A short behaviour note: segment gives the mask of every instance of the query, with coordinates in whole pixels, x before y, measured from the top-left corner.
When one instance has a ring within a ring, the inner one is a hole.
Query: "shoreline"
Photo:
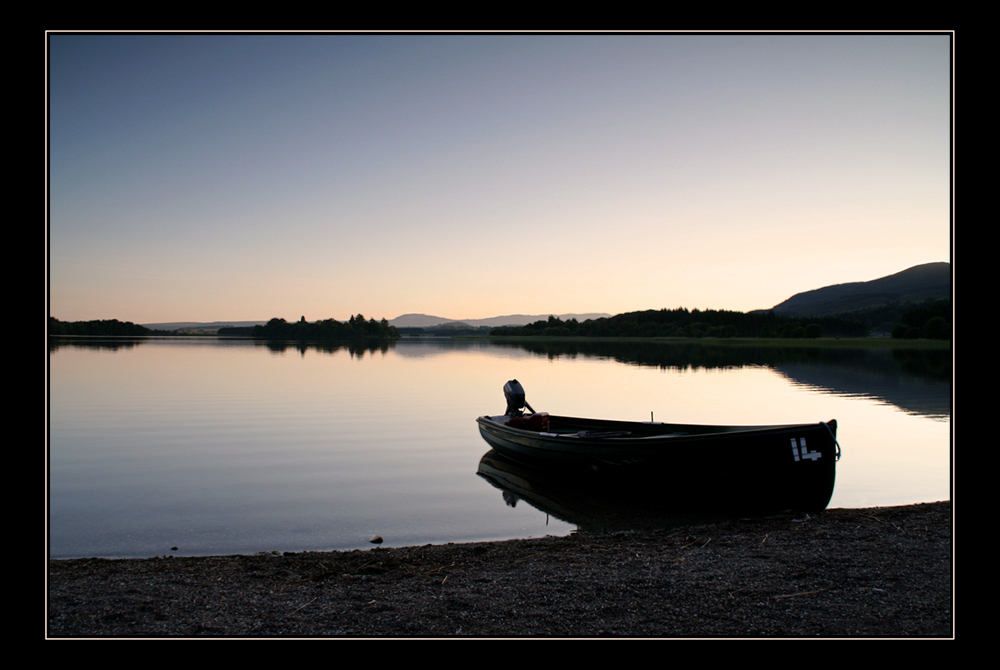
[[[46,637],[50,638],[207,636],[247,638],[276,637],[410,638],[603,637],[863,637],[954,638],[952,502],[944,501],[896,507],[827,510],[817,515],[780,514],[652,531],[578,532],[562,537],[344,551],[134,559],[52,559],[48,561]]]

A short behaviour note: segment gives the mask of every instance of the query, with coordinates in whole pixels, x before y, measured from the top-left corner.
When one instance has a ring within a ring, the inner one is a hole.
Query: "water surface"
[[[157,338],[139,340],[57,341],[50,350],[49,516],[51,557],[189,555],[363,548],[376,533],[390,546],[514,538],[567,533],[584,524],[627,525],[632,521],[598,521],[567,509],[568,499],[548,488],[548,503],[498,488],[498,479],[479,475],[488,446],[477,433],[476,416],[504,411],[502,385],[510,378],[520,379],[535,410],[612,419],[705,423],[764,424],[838,420],[842,456],[831,507],[863,507],[943,500],[950,498],[950,354],[875,350],[712,347],[699,344],[626,344],[517,345],[457,340],[406,340],[380,348],[265,345],[244,340]]]

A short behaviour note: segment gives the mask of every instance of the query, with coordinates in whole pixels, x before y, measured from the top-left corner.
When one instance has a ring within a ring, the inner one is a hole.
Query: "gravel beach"
[[[47,638],[206,636],[228,637],[483,638],[535,637],[558,638],[615,637],[851,637],[954,638],[952,508],[950,501],[908,506],[864,509],[831,509],[817,515],[783,514],[652,531],[578,532],[566,537],[333,552],[278,553],[190,558],[50,560],[47,568]]]

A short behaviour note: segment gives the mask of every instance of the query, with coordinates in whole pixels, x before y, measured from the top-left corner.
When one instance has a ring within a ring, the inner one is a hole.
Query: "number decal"
[[[815,461],[817,459],[821,458],[822,454],[817,451],[807,451],[806,440],[803,436],[802,438],[791,438],[791,444],[794,460],[797,461],[808,459]]]

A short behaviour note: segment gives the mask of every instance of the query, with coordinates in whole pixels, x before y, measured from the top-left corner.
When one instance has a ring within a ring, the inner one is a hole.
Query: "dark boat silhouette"
[[[763,426],[698,425],[604,420],[550,415],[534,411],[525,401],[522,386],[512,379],[504,388],[509,407],[504,415],[478,417],[477,422],[484,440],[504,456],[536,467],[569,474],[588,473],[619,484],[655,477],[661,495],[679,504],[724,507],[732,505],[817,511],[825,509],[832,495],[839,449],[836,439],[837,421]]]

